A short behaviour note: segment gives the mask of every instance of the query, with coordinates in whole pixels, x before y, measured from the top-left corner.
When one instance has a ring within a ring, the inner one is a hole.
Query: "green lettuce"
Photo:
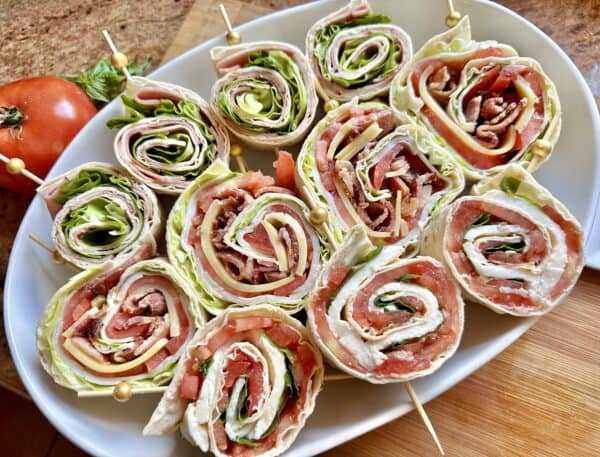
[[[287,134],[294,131],[299,125],[306,114],[307,106],[307,94],[300,70],[292,58],[283,51],[273,50],[250,53],[246,67],[256,66],[273,70],[280,74],[286,82],[291,97],[290,104],[289,122],[275,132],[281,134]],[[284,103],[282,95],[272,85],[261,80],[251,78],[243,81],[253,88],[245,91],[236,98],[235,102],[238,108],[244,111],[253,117],[274,120],[281,116]],[[236,108],[228,104],[228,92],[240,84],[240,80],[233,80],[220,91],[218,102],[221,110],[237,124],[247,129],[260,132],[268,132],[272,129],[243,120],[236,112]]]
[[[167,248],[170,261],[186,279],[190,281],[198,294],[204,307],[212,313],[217,314],[227,307],[227,303],[210,293],[201,274],[196,268],[194,258],[184,248],[181,242],[181,238],[184,228],[190,200],[198,190],[209,183],[215,184],[239,176],[240,173],[232,172],[223,161],[217,159],[179,196],[170,213],[167,221],[166,234]]]
[[[106,170],[101,169],[85,168],[80,171],[76,176],[64,182],[60,187],[60,194],[53,200],[57,203],[62,205],[76,196],[84,193],[101,186],[113,187],[129,194],[133,197],[137,198],[132,189],[132,182],[126,177],[116,175]]]
[[[163,99],[156,105],[149,105],[138,103],[134,98],[124,95],[120,98],[126,110],[126,115],[112,118],[105,124],[110,128],[120,128],[145,118],[164,116],[173,116],[183,118],[193,122],[198,128],[202,137],[206,139],[208,146],[206,150],[207,159],[204,164],[212,162],[216,155],[217,145],[215,137],[204,120],[198,106],[190,101],[180,100],[176,103],[168,99]],[[172,144],[167,147],[157,146],[148,151],[148,156],[157,162],[169,165],[175,165],[189,160],[195,152],[194,143],[187,133],[183,131],[171,132],[164,131],[142,136],[135,139],[131,145],[132,155],[136,158],[138,148],[146,141],[158,139],[177,141],[180,145]],[[161,175],[178,176],[183,175],[192,178],[197,177],[206,167],[200,166],[195,169],[182,171],[161,169]]]
[[[120,243],[133,229],[127,212],[117,204],[106,198],[98,198],[79,207],[68,214],[60,221],[65,237],[70,249],[76,252],[80,252],[79,247],[70,242],[71,238],[70,234],[72,230],[76,230],[81,225],[89,224],[94,228],[85,232],[78,240],[89,246],[96,246],[100,247],[112,245]],[[104,258],[104,252],[100,251],[95,255],[87,253],[87,256],[91,258]]]
[[[134,228],[132,221],[136,217],[143,221],[145,210],[145,205],[143,201],[133,189],[133,185],[127,177],[116,175],[107,170],[90,168],[81,169],[77,175],[61,184],[60,192],[54,201],[62,205],[80,195],[99,187],[111,187],[126,194],[136,210],[137,215],[128,214],[126,210],[110,199],[103,197],[99,197],[84,203],[66,214],[60,222],[69,249],[88,258],[100,259],[106,256],[102,248],[108,246],[119,246],[123,240],[127,238]],[[80,236],[75,246],[75,238],[71,238],[70,233],[82,224],[90,224],[90,229]],[[89,249],[81,249],[81,245],[98,248],[96,254],[91,254]],[[127,248],[124,244],[123,249]]]
[[[354,88],[366,85],[377,79],[382,78],[394,71],[402,60],[402,49],[391,34],[383,32],[376,32],[366,37],[361,37],[349,40],[345,42],[339,57],[341,67],[349,71],[355,71],[370,63],[378,54],[371,49],[367,49],[356,62],[348,63],[348,60],[354,51],[365,41],[374,36],[384,37],[390,44],[390,48],[385,60],[370,71],[355,79],[349,80],[331,75],[327,63],[326,57],[333,41],[338,34],[346,29],[365,25],[391,23],[390,17],[379,14],[370,14],[365,16],[359,17],[347,22],[330,24],[317,32],[315,39],[315,48],[314,53],[318,61],[322,75],[329,80],[345,88]]]

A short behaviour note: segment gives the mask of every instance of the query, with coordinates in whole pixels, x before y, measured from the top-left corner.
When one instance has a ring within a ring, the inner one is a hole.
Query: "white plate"
[[[126,404],[119,404],[110,399],[77,399],[73,392],[56,386],[41,368],[35,348],[35,326],[44,306],[53,293],[70,276],[68,268],[55,265],[47,253],[26,239],[31,232],[49,240],[51,221],[41,199],[36,198],[26,214],[14,244],[5,286],[5,318],[8,340],[16,366],[31,397],[52,423],[70,439],[91,454],[102,456],[154,457],[199,455],[177,433],[166,437],[142,438],[141,431],[159,397],[154,395],[134,399]],[[551,160],[536,175],[559,198],[564,201],[590,234],[600,186],[600,124],[592,96],[578,70],[563,52],[544,34],[519,16],[495,4],[482,1],[455,1],[456,10],[470,15],[476,39],[494,39],[511,44],[523,55],[537,58],[556,84],[564,109],[563,127],[560,140]],[[316,454],[366,432],[408,412],[412,408],[401,385],[374,386],[356,381],[342,381],[325,387],[318,400],[316,410],[288,455],[299,456]],[[479,306],[467,306],[466,332],[458,353],[435,374],[413,383],[421,399],[425,402],[447,390],[498,354],[531,326],[534,320],[498,316]],[[347,0],[335,0],[304,5],[256,20],[239,28],[244,40],[271,39],[287,41],[303,48],[306,31],[313,22],[344,4]],[[374,10],[386,14],[411,34],[416,50],[432,35],[443,31],[446,0],[423,0],[407,2],[372,0]],[[119,112],[118,102],[113,102],[98,114],[74,140],[52,171],[51,177],[90,160],[113,161],[112,143],[115,132],[104,127],[106,121]],[[184,54],[153,73],[152,78],[176,83],[194,89],[207,99],[215,77],[207,54],[211,47],[225,41],[220,37],[209,41]],[[250,160],[250,164],[267,166],[272,160],[272,153],[263,153],[262,160]],[[592,255],[592,247],[599,250],[600,241],[588,238],[588,255]]]

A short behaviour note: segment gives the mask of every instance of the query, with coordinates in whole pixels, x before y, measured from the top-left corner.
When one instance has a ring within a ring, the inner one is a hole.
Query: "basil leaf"
[[[247,417],[248,409],[248,403],[247,405],[248,397],[248,381],[247,383],[248,376],[242,375],[238,379],[244,379],[244,385],[240,394],[238,404],[236,407],[237,413],[237,417],[240,421]]]
[[[212,356],[200,363],[199,367],[199,371],[205,378],[208,374],[208,372],[213,362],[213,358]]]
[[[491,215],[489,212],[482,212],[471,222],[467,228],[468,229],[480,226],[486,225],[490,221]]]
[[[366,255],[361,262],[355,265],[351,269],[351,273],[354,273],[358,271],[362,268],[369,262],[379,255],[383,248],[384,244],[383,240],[378,240],[375,248]]]
[[[232,441],[233,441],[240,444],[252,447],[257,447],[261,446],[262,442],[254,441],[250,439],[242,437],[243,438],[232,439]]]
[[[501,252],[511,251],[516,252],[521,252],[525,249],[526,245],[525,240],[521,240],[513,243],[504,243],[500,245],[488,247],[485,250],[486,253]]]
[[[107,103],[115,97],[124,89],[126,78],[122,70],[119,70],[115,67],[105,58],[97,62],[95,66],[88,70],[78,74],[70,74],[62,75],[61,77],[76,84],[85,91],[89,98],[94,102],[97,107]],[[132,76],[145,74],[151,66],[153,60],[149,59],[140,63],[135,61],[127,66],[128,71]]]
[[[507,176],[502,179],[500,183],[500,187],[502,191],[511,195],[516,195],[521,182],[519,179],[509,176]]]
[[[380,296],[375,299],[374,304],[376,307],[383,308],[385,312],[394,312],[403,311],[413,314],[417,311],[411,306],[399,299],[388,299]]]
[[[409,282],[413,280],[417,279],[421,277],[421,275],[417,274],[405,274],[398,278],[397,281],[405,282]]]

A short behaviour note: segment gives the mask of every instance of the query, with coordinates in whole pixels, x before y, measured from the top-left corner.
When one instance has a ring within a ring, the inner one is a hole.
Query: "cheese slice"
[[[67,338],[63,345],[64,349],[68,352],[80,363],[95,372],[105,374],[115,374],[125,372],[137,367],[151,358],[156,354],[168,343],[168,339],[162,338],[159,340],[142,355],[134,360],[120,364],[102,363],[94,359],[82,351],[73,343],[72,339]]]
[[[383,130],[378,124],[377,122],[373,122],[370,126],[366,128],[363,132],[350,143],[343,148],[336,156],[336,160],[350,160],[359,152],[364,149],[366,145],[376,139]]]

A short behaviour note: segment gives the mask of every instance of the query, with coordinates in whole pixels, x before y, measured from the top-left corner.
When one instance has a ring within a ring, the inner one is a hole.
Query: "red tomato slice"
[[[186,373],[183,377],[180,388],[180,397],[189,400],[193,401],[197,400],[199,394],[200,382],[200,375],[191,375]]]
[[[287,348],[292,349],[296,347],[300,339],[300,335],[292,329],[286,326],[276,324],[269,328],[266,332],[270,339],[278,345],[278,346]]]
[[[295,163],[292,155],[288,152],[280,149],[277,153],[277,160],[273,163],[276,173],[275,185],[286,188],[292,191],[295,191]]]

